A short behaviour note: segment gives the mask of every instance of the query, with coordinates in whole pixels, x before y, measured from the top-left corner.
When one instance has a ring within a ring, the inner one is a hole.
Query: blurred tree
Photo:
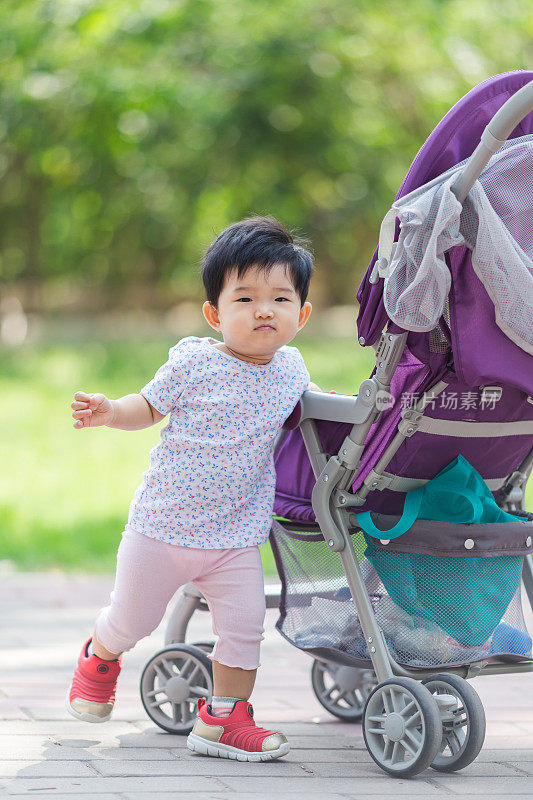
[[[314,290],[326,301],[342,301],[365,267],[374,248],[380,221],[416,152],[439,119],[473,85],[495,73],[526,67],[532,56],[533,17],[529,0],[418,0],[377,3],[369,0],[68,0],[4,0],[0,6],[0,281],[31,288],[27,303],[36,307],[84,300],[100,307],[135,303],[138,287],[151,287],[150,303],[166,306],[180,297],[195,297],[199,291],[197,268],[202,249],[227,224],[251,213],[270,213],[311,237],[319,268]]]

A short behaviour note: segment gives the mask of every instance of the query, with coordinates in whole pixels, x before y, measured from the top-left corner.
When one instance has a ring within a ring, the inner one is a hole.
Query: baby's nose
[[[255,313],[256,317],[272,317],[273,315],[273,310],[268,306],[262,306],[257,309]]]

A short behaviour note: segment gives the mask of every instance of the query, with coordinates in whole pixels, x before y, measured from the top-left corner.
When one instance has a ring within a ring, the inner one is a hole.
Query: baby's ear
[[[203,305],[202,309],[204,317],[209,325],[215,330],[218,331],[220,330],[220,320],[217,308],[212,304],[206,300]]]
[[[300,311],[298,323],[298,329],[300,330],[305,325],[308,320],[312,310],[312,306],[310,302],[306,301],[301,308]]]

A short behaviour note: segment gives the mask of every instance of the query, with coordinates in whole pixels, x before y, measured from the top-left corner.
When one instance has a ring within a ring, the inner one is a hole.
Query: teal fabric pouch
[[[417,519],[436,520],[473,525],[492,523],[503,524],[516,521],[516,517],[503,511],[497,506],[492,494],[479,473],[460,455],[424,486],[407,494],[402,515],[392,529],[381,530],[376,527],[369,511],[357,514],[357,521],[364,533],[367,546],[365,554],[374,567],[392,600],[407,613],[437,624],[458,642],[468,646],[478,646],[487,641],[500,621],[520,584],[523,557],[518,555],[486,557],[468,556],[464,550],[455,557],[443,557],[424,554],[389,552],[377,547],[372,540],[389,541],[393,550],[393,540],[407,534]]]

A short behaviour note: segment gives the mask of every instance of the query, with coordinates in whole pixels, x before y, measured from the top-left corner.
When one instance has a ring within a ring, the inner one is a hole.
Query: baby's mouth
[[[254,329],[255,330],[261,331],[272,330],[274,331],[275,329],[272,325],[266,324],[259,326]]]

